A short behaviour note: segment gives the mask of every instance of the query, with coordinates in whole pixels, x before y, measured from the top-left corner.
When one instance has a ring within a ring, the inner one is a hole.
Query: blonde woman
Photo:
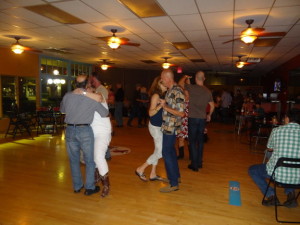
[[[94,160],[97,168],[95,169],[99,171],[100,176],[99,178],[96,174],[95,177],[96,184],[100,180],[103,186],[102,189],[101,197],[106,197],[109,193],[110,188],[110,184],[108,174],[109,169],[105,156],[108,147],[111,140],[111,135],[112,129],[111,122],[109,117],[100,117],[99,113],[95,112],[93,121],[91,125],[94,135]],[[85,91],[81,89],[75,89],[73,92],[76,94],[83,94],[87,97],[93,99],[101,104],[108,110],[108,105],[105,99],[101,93],[93,93],[91,88]]]
[[[150,106],[148,113],[150,118],[149,122],[148,127],[150,133],[153,138],[154,144],[154,150],[153,154],[149,156],[145,163],[140,166],[136,169],[135,173],[143,182],[148,180],[144,173],[145,169],[150,165],[152,165],[152,167],[149,178],[150,181],[164,181],[167,179],[162,178],[156,174],[156,169],[159,159],[162,158],[162,139],[163,135],[161,130],[162,120],[162,113],[163,109],[162,108],[161,99],[164,99],[164,95],[167,89],[166,87],[162,85],[160,75],[154,79],[154,80],[149,91],[151,97]]]

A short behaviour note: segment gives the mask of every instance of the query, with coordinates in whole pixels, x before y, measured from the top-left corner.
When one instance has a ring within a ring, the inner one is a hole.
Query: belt
[[[90,124],[67,124],[67,126],[71,126],[75,127],[82,126],[90,126]]]

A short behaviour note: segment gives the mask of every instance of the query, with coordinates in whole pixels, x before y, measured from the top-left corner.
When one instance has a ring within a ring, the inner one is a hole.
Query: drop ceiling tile
[[[68,1],[64,2],[54,3],[52,5],[64,11],[81,19],[86,22],[97,22],[106,21],[107,19],[107,17],[106,17],[94,9],[83,3],[79,1]]]
[[[266,54],[267,55],[273,48],[274,47],[254,47],[251,52],[251,56],[250,54],[249,57],[258,58],[264,58]]]
[[[264,26],[265,30],[264,32],[288,32],[292,26],[290,25],[286,26]]]
[[[142,46],[138,47],[145,51],[152,51],[157,50],[157,47],[151,44],[145,43],[141,44],[141,45]]]
[[[144,40],[150,43],[163,43],[165,41],[162,37],[162,36],[156,33],[140,33],[139,36]]]
[[[180,1],[176,1],[176,3],[170,3],[170,0],[157,0],[158,2],[166,12],[170,15],[176,15],[191,14],[198,13],[198,11],[194,0],[188,0]]]
[[[237,0],[235,6],[236,10],[243,10],[248,9],[246,10],[252,9],[269,8],[271,7],[274,1],[272,0],[263,0],[265,1],[259,0],[251,0],[251,4],[248,0]]]
[[[231,45],[226,44],[222,43],[225,41],[223,40],[212,40],[213,47],[216,48],[221,48],[226,49],[231,48]]]
[[[194,14],[190,15],[185,15],[171,16],[171,18],[179,28],[180,30],[185,31],[190,31],[203,30],[205,29],[201,18],[199,14]]]
[[[120,21],[120,24],[127,29],[134,33],[154,33],[153,29],[146,23],[143,20],[139,19],[131,19],[129,20],[124,20]]]
[[[299,19],[300,5],[299,6],[287,7],[274,8],[272,9],[265,26],[273,26],[288,25],[292,25],[296,23]]]
[[[196,1],[199,9],[201,13],[215,12],[222,11],[233,11],[234,7],[233,3],[235,2],[232,0],[221,1],[219,0],[198,0]]]
[[[202,14],[202,15],[204,22],[205,25],[208,30],[214,29],[225,28],[232,28],[232,19],[233,13],[231,12],[217,12],[215,13],[208,13]]]
[[[295,46],[299,45],[299,38],[297,37],[292,37],[290,38],[286,38],[280,39],[282,40],[276,45],[280,47],[284,46],[291,47],[297,47]]]
[[[184,55],[188,57],[192,55],[194,56],[195,55],[199,56],[197,57],[200,58],[199,55],[199,54],[195,49],[191,48],[192,49],[181,50],[181,51]]]
[[[115,20],[120,21],[124,19],[137,19],[138,17],[134,14],[126,7],[120,2],[116,0],[108,0],[110,1],[104,0],[84,0],[84,4],[85,3],[97,10],[99,12],[111,19]]]
[[[190,42],[199,41],[209,41],[209,38],[206,31],[204,30],[200,31],[185,31],[183,32],[184,34]]]
[[[2,0],[0,6],[0,10],[8,9],[13,7],[14,6],[12,2],[7,2]]]
[[[196,48],[201,51],[203,49],[213,49],[212,46],[211,42],[209,41],[199,41],[195,42],[192,42],[192,44],[194,47],[195,48]]]
[[[300,39],[300,24],[298,25],[293,26],[293,28],[287,33],[285,37],[299,37]]]
[[[299,0],[276,0],[275,5],[274,3],[274,7],[289,6],[293,6],[291,5],[295,6],[299,6],[300,4]]]
[[[78,24],[74,25],[69,25],[70,27],[74,29],[82,32],[88,35],[95,36],[93,37],[107,36],[111,36],[106,32],[108,31],[104,31],[90,24]]]
[[[146,18],[142,19],[144,21],[153,29],[157,32],[159,33],[162,32],[176,32],[180,31],[178,29],[169,17],[154,17],[150,18]]]
[[[208,33],[211,40],[221,40],[225,41],[232,38],[232,34],[233,30],[232,28],[227,28],[225,29],[216,29],[208,30]]]
[[[20,28],[33,28],[39,26],[35,24],[19,18],[2,13],[0,13],[0,17],[1,29],[4,23],[8,24],[13,27]]]
[[[161,32],[160,35],[161,33],[162,37],[170,42],[186,42],[187,40],[181,32]]]
[[[249,19],[253,19],[254,21],[251,26],[252,27],[262,27],[269,13],[270,8],[264,8],[260,9],[250,9],[236,10],[235,13],[235,19],[234,21],[235,27],[240,27],[242,30],[247,28],[248,26],[245,21]]]
[[[29,0],[23,1],[25,0],[6,0],[9,2],[17,6],[23,6],[21,7],[35,5],[40,5],[45,4],[45,2],[41,0]],[[4,1],[1,1],[1,5],[2,3]]]
[[[103,31],[107,36],[112,35],[111,29],[117,29],[116,36],[127,34],[132,32],[129,31],[125,29],[127,28],[121,26],[119,23],[113,22],[109,20],[108,20],[104,22],[94,23],[89,23],[92,25]]]
[[[61,25],[61,24],[47,18],[39,15],[28,10],[23,8],[15,8],[11,9],[2,11],[10,15],[17,16],[17,18],[19,18],[33,23],[44,27],[49,26],[56,26]]]
[[[225,57],[233,55],[232,54],[232,49],[230,48],[225,49],[223,48],[215,48],[216,53],[218,56],[218,57],[222,56],[220,57]]]
[[[32,31],[38,34],[39,37],[44,38],[62,39],[66,39],[71,37],[68,33],[64,32],[65,33],[61,33],[61,28],[60,30],[57,26],[58,29],[51,29],[51,30],[47,28],[37,28],[29,29]]]

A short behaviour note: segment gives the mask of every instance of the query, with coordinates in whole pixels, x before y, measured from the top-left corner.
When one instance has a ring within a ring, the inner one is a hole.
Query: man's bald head
[[[196,79],[196,80],[204,82],[205,78],[205,75],[203,71],[198,71],[200,72],[197,72],[195,77]]]
[[[174,83],[174,75],[173,71],[169,69],[166,69],[162,71],[161,75],[161,79],[164,86],[168,88],[172,87]]]
[[[161,76],[164,76],[171,79],[174,79],[174,75],[172,70],[168,69],[166,69],[162,71]]]
[[[88,76],[83,74],[79,75],[76,77],[76,87],[79,88],[86,88],[88,81]]]

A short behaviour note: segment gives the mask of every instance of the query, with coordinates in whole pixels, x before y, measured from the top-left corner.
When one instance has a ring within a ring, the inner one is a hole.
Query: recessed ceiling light
[[[86,22],[64,11],[60,9],[48,4],[43,4],[45,5],[38,5],[23,7],[26,9],[35,13],[53,20],[59,23],[66,24],[81,24],[86,23]]]
[[[140,18],[155,17],[162,16],[166,16],[166,14],[161,8],[159,4],[154,0],[144,0],[140,1],[134,0],[117,0],[127,7]]]

